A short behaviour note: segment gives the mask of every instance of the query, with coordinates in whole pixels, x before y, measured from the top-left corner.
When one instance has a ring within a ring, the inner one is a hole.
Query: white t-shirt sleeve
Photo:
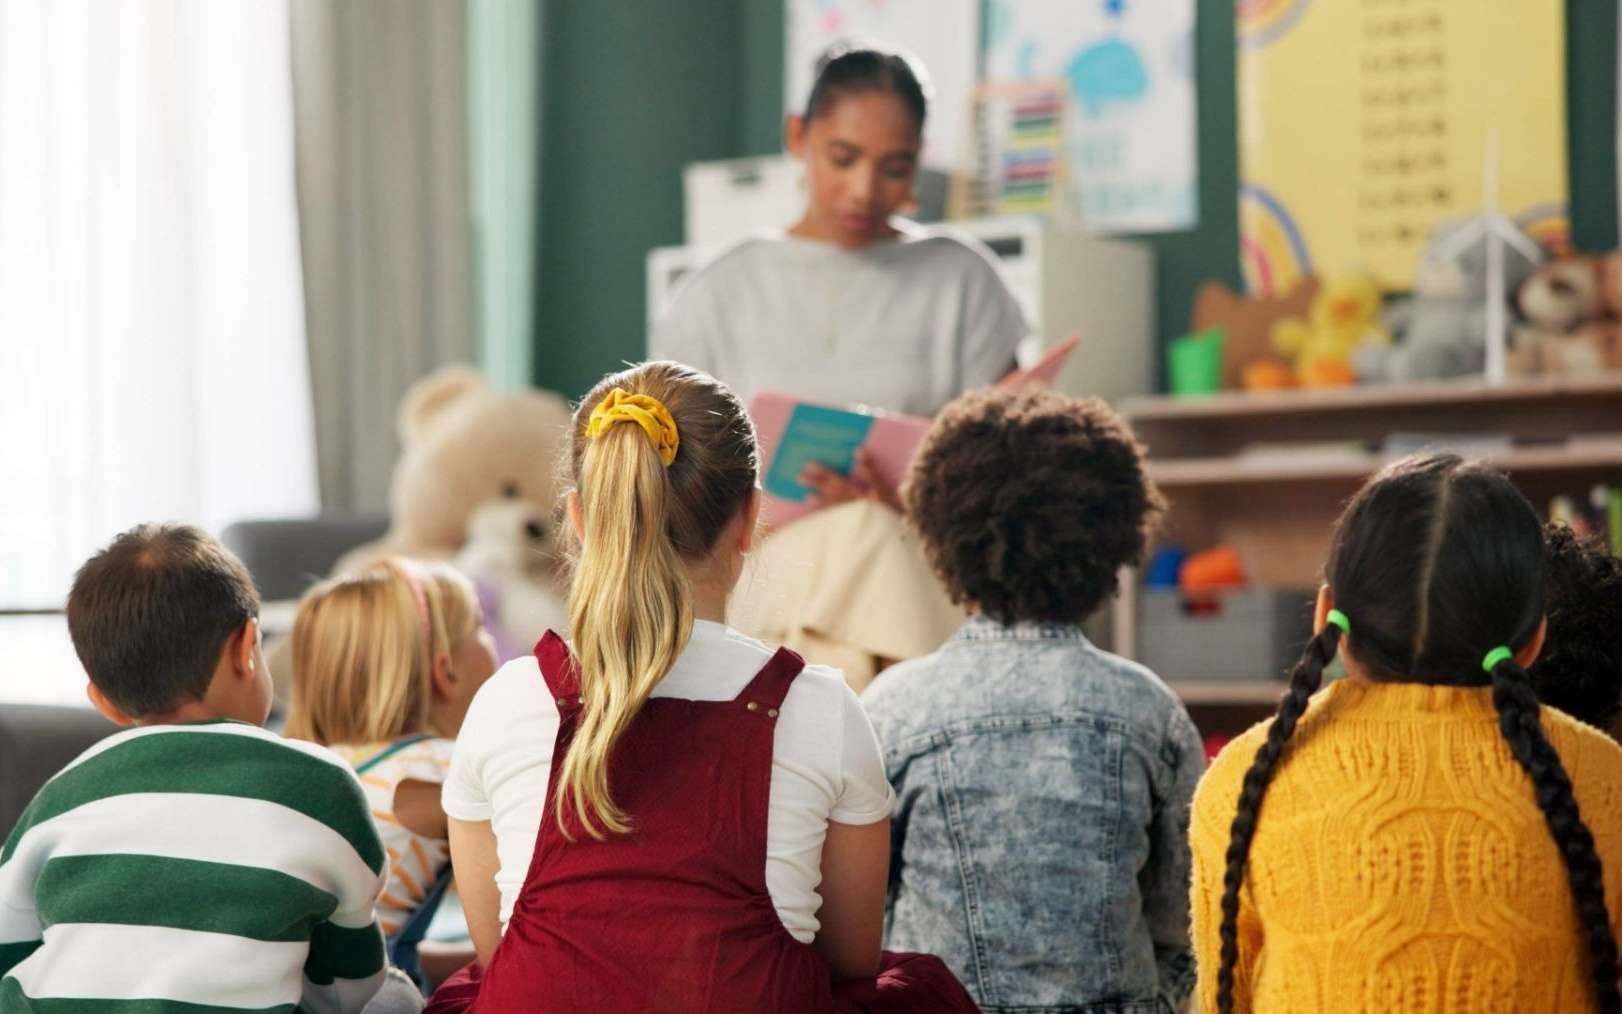
[[[444,780],[441,792],[442,808],[448,817],[468,822],[490,821],[493,815],[493,807],[486,790],[483,774],[483,767],[489,745],[500,740],[498,728],[503,717],[496,693],[485,693],[491,687],[489,681],[475,696],[464,719],[453,749],[449,770]]]
[[[964,280],[964,307],[961,338],[963,390],[971,390],[993,384],[1003,377],[1015,364],[1016,347],[1029,333],[1029,327],[1015,298],[992,265],[977,256]]]
[[[841,784],[838,796],[828,818],[839,823],[859,826],[873,824],[890,816],[897,798],[887,778],[876,733],[860,701],[854,692],[842,682],[842,731]]]

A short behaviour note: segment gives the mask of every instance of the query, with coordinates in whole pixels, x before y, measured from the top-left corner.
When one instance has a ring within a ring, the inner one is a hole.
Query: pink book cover
[[[845,475],[850,475],[858,448],[871,455],[878,480],[889,494],[898,495],[913,458],[932,422],[928,418],[887,412],[863,406],[837,406],[808,401],[778,392],[761,392],[750,405],[764,466],[762,484],[765,494],[763,517],[769,525],[780,526],[817,509],[812,492],[797,480],[806,463],[814,461]],[[1051,385],[1080,340],[1071,336],[1028,369],[1015,370],[998,382],[999,386],[1015,387],[1027,384]]]
[[[1055,383],[1060,372],[1081,340],[1080,334],[1071,336],[1048,352],[1042,359],[1028,368],[1014,370],[998,381],[998,386],[1011,388],[1031,384],[1050,387]]]
[[[837,406],[815,403],[774,392],[763,392],[754,399],[751,410],[765,466],[762,479],[765,496],[763,515],[769,525],[779,526],[818,509],[810,490],[797,480],[806,463],[814,461],[848,476],[853,466],[857,449],[864,449],[872,456],[877,477],[889,494],[898,492],[913,457],[932,421],[927,418],[889,413],[862,406]]]

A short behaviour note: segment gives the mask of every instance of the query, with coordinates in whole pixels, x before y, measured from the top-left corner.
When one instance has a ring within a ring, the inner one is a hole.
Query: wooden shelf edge
[[[1167,685],[1188,705],[1232,704],[1243,705],[1251,704],[1264,705],[1275,705],[1287,690],[1287,684],[1280,680],[1198,680],[1174,680],[1167,680]]]
[[[1161,487],[1213,486],[1339,479],[1363,480],[1395,458],[1372,454],[1361,460],[1291,463],[1283,461],[1249,463],[1238,457],[1161,459],[1150,458],[1148,464],[1150,476]],[[1531,447],[1483,457],[1488,463],[1512,473],[1519,471],[1555,471],[1613,467],[1622,467],[1622,444],[1573,447]]]
[[[1492,385],[1474,377],[1414,384],[1360,386],[1336,389],[1265,392],[1225,391],[1197,397],[1151,396],[1126,399],[1121,404],[1122,414],[1132,423],[1160,421],[1236,418],[1283,413],[1309,413],[1432,404],[1466,404],[1612,394],[1622,395],[1622,371],[1604,371],[1592,374],[1543,377]]]

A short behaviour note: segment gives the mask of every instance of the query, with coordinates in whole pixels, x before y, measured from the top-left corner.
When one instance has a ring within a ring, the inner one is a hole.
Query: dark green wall
[[[739,135],[739,155],[773,154],[782,150],[785,22],[783,0],[741,0],[744,9],[743,40],[746,47],[741,70],[744,102]]]
[[[594,3],[548,0],[543,42],[546,122],[542,129],[541,250],[536,370],[538,383],[577,396],[604,371],[642,353],[645,249],[681,241],[680,166],[689,160],[779,151],[783,68],[783,17],[781,0],[616,0]],[[1240,284],[1238,260],[1234,0],[1198,0],[1197,43],[1201,223],[1195,231],[1142,237],[1157,252],[1159,331],[1166,338],[1187,328],[1196,289],[1207,277]],[[1617,6],[1592,0],[1568,0],[1568,122],[1574,238],[1582,249],[1608,249],[1618,244],[1615,155]],[[611,199],[583,199],[582,194],[620,195]]]
[[[738,153],[743,55],[751,50],[741,35],[743,0],[543,0],[541,27],[542,80],[535,376],[538,384],[578,398],[606,371],[644,356],[644,257],[651,247],[682,242],[681,167],[692,161],[729,157]]]
[[[1570,156],[1571,202],[1574,241],[1579,248],[1592,251],[1608,250],[1618,245],[1618,214],[1616,184],[1616,105],[1618,5],[1584,0],[1567,0],[1568,33],[1567,46],[1567,119]]]

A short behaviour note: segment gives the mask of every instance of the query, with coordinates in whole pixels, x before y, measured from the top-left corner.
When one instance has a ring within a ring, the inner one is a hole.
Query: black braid
[[[1555,750],[1544,736],[1539,720],[1539,703],[1525,671],[1512,659],[1505,659],[1492,669],[1492,695],[1502,733],[1514,756],[1531,779],[1537,800],[1552,836],[1561,851],[1579,918],[1585,929],[1598,1009],[1606,1014],[1622,1012],[1617,945],[1611,929],[1604,893],[1603,869],[1589,828],[1582,820],[1568,776]]]
[[[1221,908],[1221,958],[1218,977],[1218,1003],[1221,1014],[1231,1014],[1233,1007],[1233,987],[1238,955],[1237,918],[1245,867],[1262,801],[1282,753],[1311,697],[1320,688],[1323,670],[1334,657],[1341,633],[1339,627],[1330,624],[1309,642],[1303,655],[1291,671],[1288,690],[1261,746],[1244,778],[1231,828]]]

